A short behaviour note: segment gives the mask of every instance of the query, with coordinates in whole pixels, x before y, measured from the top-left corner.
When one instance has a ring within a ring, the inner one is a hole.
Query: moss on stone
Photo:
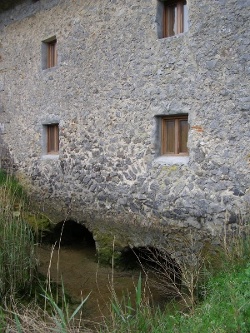
[[[95,231],[94,234],[95,236],[96,246],[98,254],[98,259],[100,263],[105,264],[109,264],[109,265],[113,264],[116,266],[118,265],[120,260],[121,254],[121,250],[126,246],[122,244],[122,243],[120,239],[119,240],[115,238],[115,233],[110,232],[106,233],[105,232]]]
[[[49,218],[45,215],[41,213],[24,212],[22,217],[31,227],[36,233],[40,231],[45,231],[50,230],[51,226],[51,222]]]
[[[219,245],[216,246],[211,243],[212,242],[206,241],[203,243],[202,256],[207,264],[208,263],[210,267],[216,270],[221,268],[223,264],[224,260],[223,255],[224,252],[221,246]]]
[[[163,167],[162,165],[161,173],[164,173],[165,176],[166,174],[169,175],[173,172],[177,171],[179,169],[178,165],[168,165],[170,166],[165,165]]]
[[[24,2],[26,0],[3,0],[0,4],[0,12],[3,11],[8,10]]]

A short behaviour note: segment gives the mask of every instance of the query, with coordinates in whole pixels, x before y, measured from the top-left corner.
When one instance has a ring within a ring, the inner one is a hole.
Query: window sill
[[[159,156],[154,160],[154,164],[169,165],[187,165],[189,161],[189,156]]]
[[[42,71],[43,73],[52,72],[59,68],[59,67],[58,63],[57,65],[50,67],[48,67],[42,68]]]
[[[46,159],[55,160],[59,159],[59,154],[45,154],[47,155],[42,155],[42,159]]]
[[[181,38],[186,35],[187,35],[188,31],[184,31],[186,32],[182,32],[171,36],[159,37],[158,40],[171,40]]]

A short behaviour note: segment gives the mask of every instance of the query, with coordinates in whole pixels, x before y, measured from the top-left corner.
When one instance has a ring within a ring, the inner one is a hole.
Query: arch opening
[[[46,235],[43,241],[47,243],[54,244],[62,246],[80,246],[78,245],[89,247],[95,247],[95,241],[91,232],[83,225],[73,220],[67,220],[58,223],[51,231],[50,233]]]
[[[142,269],[149,277],[153,278],[155,286],[165,294],[169,296],[178,296],[181,288],[182,276],[181,268],[175,260],[163,249],[159,249],[151,246],[145,247],[137,247],[133,248],[127,247],[122,251],[121,256],[121,265],[126,269]]]

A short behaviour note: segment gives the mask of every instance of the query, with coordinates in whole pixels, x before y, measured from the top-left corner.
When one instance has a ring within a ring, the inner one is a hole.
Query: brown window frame
[[[58,154],[59,152],[59,124],[57,123],[53,124],[50,124],[46,125],[47,143],[47,154]]]
[[[57,64],[57,39],[55,39],[51,41],[46,43],[47,45],[47,68],[51,68],[56,66]]]
[[[188,139],[188,128],[189,130],[188,121],[188,115],[174,115],[172,116],[163,116],[161,120],[161,154],[163,155],[174,156],[186,156],[189,154],[188,151],[187,143]],[[185,147],[185,151],[181,151],[181,135],[183,134],[181,128],[181,121],[186,121],[187,123],[186,134]],[[174,133],[172,133],[171,141],[173,141],[172,145],[173,147],[173,151],[168,150],[168,135],[171,135],[171,133],[168,133],[167,126],[167,122],[170,122],[174,124]]]
[[[184,0],[177,0],[173,1],[162,1],[163,3],[163,28],[162,35],[163,33],[163,38],[170,37],[184,32],[184,6],[188,3]],[[172,28],[175,20],[177,21],[176,32],[174,32]],[[175,13],[175,6],[176,8],[176,16]]]

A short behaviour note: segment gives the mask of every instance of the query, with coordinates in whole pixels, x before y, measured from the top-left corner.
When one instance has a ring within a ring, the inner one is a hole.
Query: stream
[[[145,283],[146,279],[145,275],[140,269],[128,270],[117,270],[110,267],[97,264],[95,247],[78,244],[78,245],[63,246],[59,249],[54,248],[50,245],[41,244],[37,249],[37,254],[39,265],[39,272],[46,277],[52,282],[61,283],[62,279],[66,293],[70,296],[73,303],[78,304],[90,293],[90,295],[84,308],[83,319],[86,318],[91,321],[96,322],[101,322],[103,318],[110,315],[110,310],[112,294],[114,292],[120,301],[123,295],[131,294],[132,302],[135,295],[135,287],[137,283],[141,271],[143,286],[147,286],[145,295],[153,305],[161,305],[166,303],[166,298],[153,285],[150,279]]]

